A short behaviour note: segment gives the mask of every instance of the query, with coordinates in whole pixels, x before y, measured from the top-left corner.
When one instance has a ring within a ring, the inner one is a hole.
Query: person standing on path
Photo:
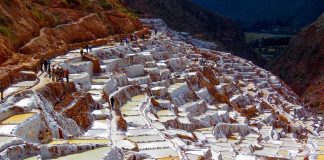
[[[1,102],[3,102],[4,98],[4,87],[2,86],[0,86],[0,95],[1,93],[0,98]]]
[[[47,72],[49,76],[50,79],[51,77],[51,62],[48,58],[47,62],[48,64],[47,68]]]
[[[46,58],[43,62],[44,67],[44,71],[47,72],[48,62]]]
[[[89,46],[89,52],[92,52],[92,47],[94,46],[90,45]]]
[[[89,53],[89,45],[86,45],[86,52]]]
[[[83,56],[83,48],[80,48],[80,54],[82,58]]]
[[[40,69],[42,73],[43,71],[43,64],[44,60],[42,58],[41,60]]]
[[[115,102],[114,97],[111,97],[110,101],[111,109],[114,109],[114,100]]]
[[[50,80],[52,76],[51,72],[52,74],[51,70],[51,66],[49,64],[48,69],[48,73]]]
[[[60,68],[60,72],[59,73],[61,84],[64,84],[64,69],[62,68]]]
[[[65,71],[65,77],[68,85],[69,83],[69,70],[67,69],[63,70]]]

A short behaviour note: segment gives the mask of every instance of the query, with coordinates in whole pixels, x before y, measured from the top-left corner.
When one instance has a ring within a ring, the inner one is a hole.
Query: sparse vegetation
[[[8,27],[11,22],[10,21],[3,13],[0,13],[0,34],[6,37],[11,38],[12,38],[13,35],[12,32],[11,32],[9,27]]]
[[[12,34],[9,28],[5,26],[0,26],[0,34],[6,37],[8,37],[12,35]]]
[[[106,0],[98,0],[99,5],[104,9],[105,9],[109,10],[113,8],[111,3]]]
[[[33,8],[31,11],[32,14],[39,20],[43,20],[45,17],[43,13],[37,9]]]

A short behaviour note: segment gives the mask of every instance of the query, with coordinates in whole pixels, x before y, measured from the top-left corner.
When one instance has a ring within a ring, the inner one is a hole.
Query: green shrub
[[[106,0],[100,0],[98,1],[100,6],[104,9],[105,9],[109,10],[113,8],[111,4],[109,4],[111,3]]]
[[[12,36],[12,33],[8,27],[4,26],[1,26],[0,24],[0,34],[6,37],[8,37]]]
[[[33,8],[32,7],[31,12],[38,20],[43,20],[45,17],[43,13],[39,10],[37,8]]]

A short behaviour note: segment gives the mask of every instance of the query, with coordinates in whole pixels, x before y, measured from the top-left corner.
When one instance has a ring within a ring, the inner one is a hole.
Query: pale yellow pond
[[[105,156],[107,152],[112,148],[109,147],[101,147],[103,148],[99,148],[83,152],[72,154],[56,158],[52,158],[50,159],[59,160],[91,160],[102,160]]]
[[[88,143],[95,144],[108,144],[109,140],[107,139],[72,139],[70,140],[54,140],[49,143],[51,145],[57,145],[66,143],[73,144],[90,144]]]
[[[5,125],[16,124],[20,124],[28,119],[34,115],[36,114],[34,113],[28,113],[24,114],[19,114],[12,116],[1,122],[1,124]]]
[[[38,157],[36,156],[32,156],[34,157],[30,157],[23,159],[26,160],[38,160]]]
[[[179,160],[179,157],[177,156],[173,157],[170,157],[158,158],[158,160]]]
[[[132,101],[137,101],[142,102],[146,100],[147,96],[145,95],[138,95],[131,98]]]

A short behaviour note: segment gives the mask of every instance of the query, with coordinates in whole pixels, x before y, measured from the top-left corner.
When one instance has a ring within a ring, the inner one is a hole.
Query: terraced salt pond
[[[137,142],[141,143],[142,142],[151,142],[162,141],[164,140],[161,136],[157,135],[150,135],[148,136],[141,136],[131,137],[127,137],[128,140],[132,141],[137,143]]]
[[[95,160],[100,160],[104,159],[104,158],[106,154],[111,148],[109,147],[103,147],[99,148],[83,152],[72,154],[69,155],[56,158],[52,158],[50,159],[57,160],[90,160],[88,159]],[[92,158],[89,158],[90,157]]]
[[[70,140],[53,140],[53,141],[48,144],[50,145],[66,144],[108,144],[109,140],[107,139],[72,139]]]
[[[26,113],[24,114],[18,114],[10,117],[6,119],[1,122],[1,125],[16,125],[20,124],[30,118],[36,114],[37,113]]]
[[[131,98],[132,101],[143,102],[146,100],[147,96],[145,95],[138,95]]]
[[[121,111],[123,112],[124,111],[129,111],[130,110],[139,112],[138,111],[138,105],[142,104],[140,103],[142,102],[138,102],[128,101],[125,105],[121,107]]]
[[[38,157],[36,156],[32,156],[34,157],[30,157],[23,159],[26,160],[38,160]]]
[[[178,156],[178,154],[175,150],[170,148],[165,148],[167,149],[160,149],[144,150],[140,150],[139,152],[147,154],[153,157],[160,158],[176,157]]]
[[[167,141],[162,141],[164,142],[157,142],[141,143],[137,143],[138,146],[140,150],[150,149],[155,148],[167,148],[173,145],[171,143]]]
[[[16,137],[5,137],[1,136],[0,139],[0,148],[1,148],[8,143],[14,141],[14,140],[18,140],[18,138]]]

